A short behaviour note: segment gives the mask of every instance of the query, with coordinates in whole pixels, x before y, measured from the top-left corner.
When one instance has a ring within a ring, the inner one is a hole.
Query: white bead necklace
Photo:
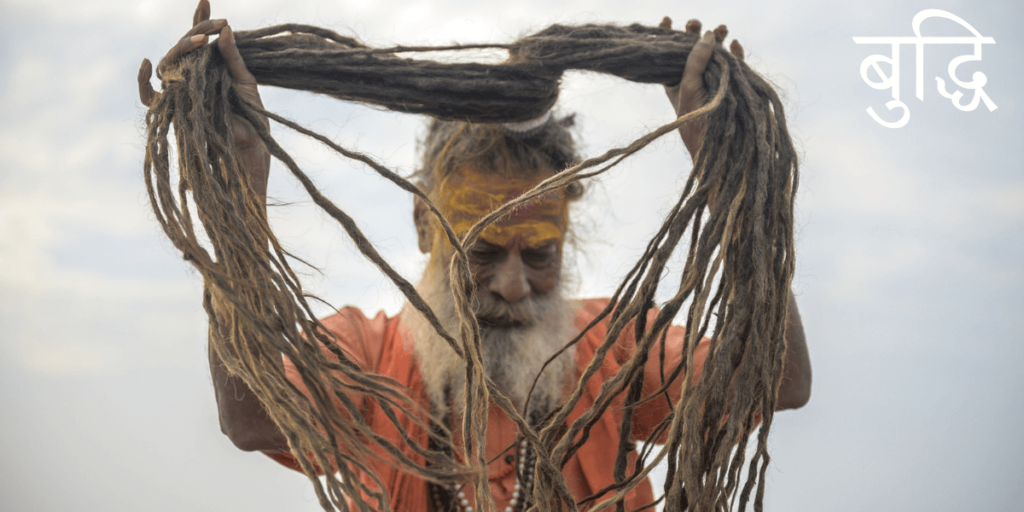
[[[526,439],[521,439],[518,445],[519,449],[516,455],[516,480],[512,497],[503,512],[520,512],[526,510],[526,504],[532,491],[536,458]],[[470,504],[465,492],[465,484],[457,485],[453,483],[443,486],[428,482],[428,489],[434,512],[473,512],[474,508]],[[445,447],[440,450],[450,456],[450,450]]]

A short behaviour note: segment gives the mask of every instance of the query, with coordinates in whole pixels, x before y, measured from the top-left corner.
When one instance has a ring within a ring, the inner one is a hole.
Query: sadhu
[[[746,65],[738,42],[724,50],[725,26],[703,34],[696,19],[678,33],[666,17],[658,27],[600,25],[554,26],[510,44],[453,46],[444,49],[495,47],[508,50],[509,60],[496,65],[442,63],[399,56],[438,48],[373,48],[320,27],[284,25],[235,34],[225,20],[211,20],[209,3],[201,1],[190,29],[157,66],[163,90],[151,88],[149,60],[139,70],[140,95],[147,111],[146,182],[155,214],[168,237],[204,278],[203,302],[210,319],[210,358],[223,430],[241,449],[258,451],[309,476],[324,509],[411,511],[651,509],[660,500],[668,510],[717,510],[763,500],[767,437],[775,410],[801,407],[810,395],[810,367],[800,319],[790,288],[795,262],[792,230],[798,165],[780,100],[768,83]],[[688,179],[643,254],[607,299],[571,299],[564,284],[566,239],[574,232],[570,205],[584,197],[585,182],[658,138],[678,131],[694,159]],[[355,245],[409,300],[399,316],[370,316],[351,306],[318,320],[283,248],[266,222],[266,187],[271,157],[279,159],[317,205],[340,224]],[[315,138],[345,156],[361,162],[412,195],[419,247],[431,260],[416,285],[393,270],[346,212],[325,196],[270,134],[270,120]],[[417,174],[407,180],[379,162],[264,109],[256,85],[260,83],[302,89],[432,117]],[[577,154],[570,129],[573,117],[552,115],[562,71],[583,68],[665,87],[678,118],[629,144],[584,160]],[[654,303],[667,266],[685,237],[682,276],[667,302]],[[669,472],[657,499],[646,473],[664,460]],[[745,460],[748,438],[757,432],[753,459]],[[683,309],[688,330],[672,322]]]

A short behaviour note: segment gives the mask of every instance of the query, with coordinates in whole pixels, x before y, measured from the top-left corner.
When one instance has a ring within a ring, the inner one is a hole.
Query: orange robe
[[[427,403],[426,393],[412,351],[410,334],[397,317],[387,318],[382,311],[370,320],[357,308],[348,307],[323,320],[323,324],[336,336],[341,349],[364,368],[390,377],[408,388],[423,404]],[[588,440],[569,461],[563,469],[567,484],[574,497],[579,500],[613,484],[613,476],[624,398],[621,393],[592,429]],[[500,450],[512,444],[517,436],[517,427],[497,406],[491,406],[488,417],[487,460],[495,459],[488,467],[490,488],[498,511],[504,510],[512,496],[516,479],[513,462],[507,462]],[[370,461],[388,491],[391,509],[400,512],[430,512],[427,483],[423,480],[385,464]],[[575,421],[594,404],[602,383],[614,376],[636,348],[632,327],[625,329],[598,372],[590,379],[579,402],[568,418],[567,423]],[[635,409],[633,417],[633,438],[644,442],[670,411],[665,400],[656,398]],[[397,429],[373,400],[364,400],[362,410],[371,429],[398,445],[404,444]],[[579,375],[592,359],[608,328],[607,317],[587,333],[577,346],[576,358]],[[680,361],[684,344],[685,328],[671,326],[666,340],[665,373],[669,373]],[[607,299],[580,300],[574,323],[581,330],[600,313],[608,303]],[[651,483],[646,479],[626,496],[626,510],[637,510],[654,501]],[[645,369],[644,396],[660,387],[659,357],[653,350]],[[404,428],[423,446],[427,446],[427,432],[416,427],[409,417],[399,416]],[[708,340],[704,338],[695,351],[695,379],[699,378],[708,347]],[[291,454],[267,453],[271,457],[289,468],[302,471]],[[286,361],[286,371],[292,382],[303,389],[295,367]],[[669,393],[673,403],[680,398],[678,381]],[[629,457],[629,473],[636,456],[634,451]],[[422,457],[409,453],[412,458],[422,464]],[[369,477],[363,479],[372,487]]]

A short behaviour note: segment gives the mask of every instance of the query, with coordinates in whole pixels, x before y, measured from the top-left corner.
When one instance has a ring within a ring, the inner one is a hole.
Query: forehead
[[[460,208],[467,211],[471,210],[481,216],[489,213],[501,205],[518,197],[538,185],[546,176],[538,176],[534,178],[523,178],[509,177],[498,174],[485,173],[472,168],[466,168],[447,176],[441,187],[445,200],[452,199],[458,199],[457,204]],[[559,201],[563,198],[556,192],[551,192],[540,200]],[[529,209],[529,204],[516,210]]]
[[[447,177],[440,187],[442,208],[457,233],[464,234],[480,219],[505,203],[518,197],[541,182],[542,176],[532,179],[519,179],[484,173],[471,168],[466,168]],[[566,220],[567,206],[565,198],[557,192],[552,192],[518,208],[509,215],[488,227],[480,237],[486,241],[499,245],[519,244],[525,246],[538,246],[555,242],[561,244]]]

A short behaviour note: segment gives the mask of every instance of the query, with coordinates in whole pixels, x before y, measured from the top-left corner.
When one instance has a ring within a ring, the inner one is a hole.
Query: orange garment
[[[365,369],[389,376],[408,388],[421,403],[427,404],[426,393],[412,351],[410,334],[397,317],[387,318],[382,311],[370,320],[356,308],[348,307],[323,320],[323,324],[337,337],[340,348]],[[624,395],[620,394],[592,429],[588,439],[562,470],[574,498],[579,500],[613,484],[613,476]],[[500,450],[514,444],[518,429],[498,407],[492,405],[488,414],[487,460],[495,459],[488,467],[490,486],[497,510],[504,510],[512,496],[515,483],[514,462],[508,462]],[[388,491],[391,509],[403,512],[430,512],[426,481],[385,464],[370,462]],[[593,405],[602,384],[616,374],[635,349],[633,330],[627,327],[594,377],[589,380],[580,400],[566,421],[571,424]],[[665,400],[655,399],[635,409],[633,433],[636,441],[644,441],[670,410]],[[398,445],[404,445],[397,429],[372,399],[362,403],[365,417],[371,429]],[[607,317],[587,333],[577,346],[576,361],[580,373],[592,359],[608,328]],[[672,325],[666,339],[665,374],[669,373],[681,360],[685,329]],[[580,331],[601,312],[609,299],[580,300],[574,323]],[[654,501],[651,484],[646,479],[626,496],[626,510],[635,510]],[[660,386],[659,356],[654,350],[646,365],[644,395],[650,394]],[[423,446],[427,446],[427,433],[414,425],[410,418],[399,415],[404,428]],[[708,347],[708,340],[704,338],[695,351],[695,379],[699,378]],[[271,457],[289,468],[302,471],[291,454],[267,453]],[[289,378],[303,390],[295,367],[286,361],[286,371]],[[679,385],[674,385],[670,396],[673,402],[678,401]],[[409,456],[422,465],[423,458],[410,452]],[[630,456],[630,472],[636,456],[634,451]],[[372,486],[371,480],[367,477],[363,480]]]

